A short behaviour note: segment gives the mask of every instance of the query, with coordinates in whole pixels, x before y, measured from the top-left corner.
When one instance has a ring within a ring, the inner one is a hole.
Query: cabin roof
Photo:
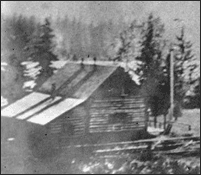
[[[72,98],[87,99],[104,81],[119,67],[116,65],[112,65],[108,66],[100,64],[92,65],[94,64],[82,64],[84,65],[77,63],[67,63],[66,65],[44,83],[39,90],[41,92],[49,94],[51,93],[51,88],[53,83],[57,84],[56,85],[56,94],[59,96]]]

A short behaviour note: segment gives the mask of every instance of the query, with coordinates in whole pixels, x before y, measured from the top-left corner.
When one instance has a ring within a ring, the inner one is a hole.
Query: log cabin
[[[147,122],[144,99],[140,92],[139,86],[133,81],[131,77],[120,64],[111,64],[107,65],[95,63],[93,64],[82,63],[68,63],[44,83],[37,91],[33,92],[5,108],[1,111],[1,115],[15,123],[17,127],[13,127],[15,129],[12,137],[19,137],[26,139],[27,143],[33,145],[39,143],[61,148],[72,144],[103,143],[142,139],[146,138]],[[19,133],[18,129],[21,128]]]

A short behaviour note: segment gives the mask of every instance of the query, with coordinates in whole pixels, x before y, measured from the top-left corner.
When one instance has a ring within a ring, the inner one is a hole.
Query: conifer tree
[[[174,68],[175,90],[175,97],[177,101],[178,101],[181,105],[186,92],[189,88],[185,88],[186,84],[192,84],[194,80],[193,81],[192,74],[193,72],[197,66],[194,62],[195,58],[195,56],[193,53],[192,47],[192,43],[191,42],[186,40],[185,36],[185,32],[184,27],[182,27],[181,32],[179,36],[176,36],[176,43],[175,43],[177,50],[176,48],[174,59]],[[187,76],[185,75],[189,75],[188,78],[186,78]]]
[[[54,53],[53,54],[55,45],[54,46],[53,40],[54,36],[50,21],[48,18],[46,18],[44,24],[40,25],[34,33],[34,34],[29,37],[29,41],[26,47],[25,46],[25,50],[28,60],[34,62],[38,62],[39,64],[34,68],[39,69],[40,73],[37,76],[37,84],[36,88],[40,86],[45,80],[53,74],[54,68],[53,68],[50,66],[52,62],[57,60],[57,56]],[[41,67],[41,69],[38,68]]]
[[[28,43],[26,48],[25,49],[30,60],[36,62],[36,61],[40,63],[40,66],[42,66],[42,73],[49,76],[53,73],[53,69],[50,67],[51,63],[51,61],[56,61],[57,59],[56,55],[54,55],[53,50],[54,52],[54,47],[53,40],[54,36],[49,19],[45,18],[45,23],[41,25],[40,26],[36,32],[29,38],[29,43]]]
[[[151,14],[150,14],[147,21],[143,24],[143,27],[141,35],[142,35],[141,50],[141,55],[136,59],[141,61],[142,63],[139,67],[136,72],[140,77],[142,92],[146,99],[146,104],[151,110],[155,120],[155,125],[156,123],[156,116],[162,113],[164,113],[163,108],[164,100],[167,99],[165,91],[165,85],[166,87],[162,64],[163,58],[163,52],[165,40],[163,38],[164,29],[164,25],[161,23],[160,18],[156,18]]]

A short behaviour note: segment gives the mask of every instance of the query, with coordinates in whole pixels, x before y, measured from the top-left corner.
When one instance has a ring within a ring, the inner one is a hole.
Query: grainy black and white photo
[[[1,174],[200,174],[200,1],[1,1]]]

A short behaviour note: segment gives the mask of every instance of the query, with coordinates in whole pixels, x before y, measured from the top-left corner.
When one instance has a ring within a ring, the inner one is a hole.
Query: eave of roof
[[[0,114],[4,117],[11,118],[15,118],[19,120],[22,120],[27,121],[31,123],[42,125],[46,125],[47,124],[61,115],[66,112],[72,109],[78,105],[85,101],[85,99],[79,99],[71,98],[63,99],[60,97],[55,97],[55,99],[51,99],[49,95],[36,92],[34,92],[30,94],[3,109]]]

